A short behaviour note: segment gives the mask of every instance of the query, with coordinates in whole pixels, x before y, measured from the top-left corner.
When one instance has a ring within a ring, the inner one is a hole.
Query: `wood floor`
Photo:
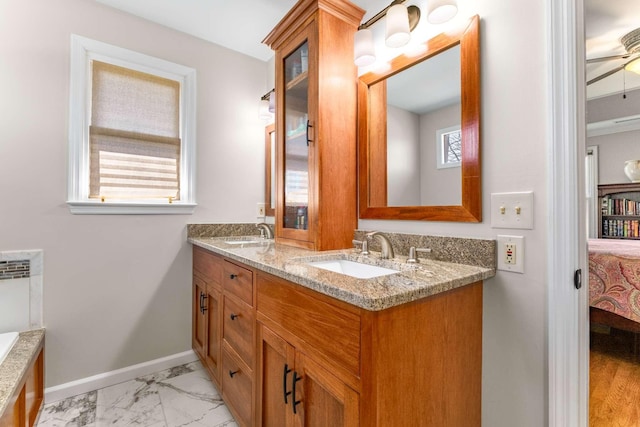
[[[633,355],[635,334],[611,328],[610,333],[591,332],[590,371],[590,394],[589,423],[590,427],[640,427],[640,355]]]

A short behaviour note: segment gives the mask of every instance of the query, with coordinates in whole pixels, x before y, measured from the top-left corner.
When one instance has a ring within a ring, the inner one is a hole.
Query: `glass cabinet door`
[[[284,58],[284,152],[283,160],[284,186],[284,210],[282,228],[289,229],[308,230],[309,196],[309,144],[310,140],[308,58],[308,41],[306,41]]]

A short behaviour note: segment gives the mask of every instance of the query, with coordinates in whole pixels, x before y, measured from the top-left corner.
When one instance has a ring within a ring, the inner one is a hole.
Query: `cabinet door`
[[[219,386],[220,382],[219,374],[221,351],[221,327],[222,305],[222,299],[221,292],[210,285],[207,288],[206,309],[205,313],[206,319],[206,340],[204,357],[206,366],[211,374],[215,383]]]
[[[294,380],[299,379],[292,387],[294,391],[293,396],[296,411],[295,425],[309,427],[333,426],[331,427],[345,426],[354,427],[359,425],[359,394],[334,376],[326,369],[302,353],[296,351],[295,362]]]
[[[282,89],[277,109],[280,119],[280,127],[276,133],[278,140],[278,164],[283,166],[279,167],[278,185],[280,209],[278,213],[276,231],[280,237],[300,242],[303,247],[305,242],[311,242],[314,231],[313,211],[314,149],[314,104],[310,101],[315,91],[313,77],[315,73],[309,62],[313,56],[315,27],[315,20],[303,32],[286,44],[278,55],[278,83]]]
[[[265,427],[281,427],[293,425],[293,420],[291,402],[291,383],[294,365],[294,350],[287,342],[263,325],[258,323],[258,395],[258,402],[257,425]]]
[[[192,328],[192,346],[195,352],[197,353],[201,360],[205,359],[206,352],[205,348],[206,340],[206,326],[207,320],[206,315],[205,304],[207,292],[205,283],[199,276],[193,275],[193,287]]]

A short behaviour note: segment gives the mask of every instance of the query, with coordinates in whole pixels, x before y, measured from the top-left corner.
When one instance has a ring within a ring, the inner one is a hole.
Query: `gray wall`
[[[47,328],[46,383],[48,387],[185,351],[191,348],[191,247],[186,241],[186,223],[255,221],[256,203],[263,200],[264,170],[264,124],[258,119],[258,100],[267,90],[267,67],[266,63],[109,8],[91,0],[1,0],[0,5],[0,149],[0,194],[0,250],[44,249],[44,320]],[[66,205],[70,34],[73,33],[196,68],[197,72],[197,207],[194,215],[71,215]],[[236,174],[242,164],[241,180]]]
[[[421,190],[422,205],[433,205],[440,206],[461,204],[461,167],[437,169],[437,144],[439,144],[436,134],[439,129],[460,125],[461,117],[460,104],[448,106],[421,116],[420,127],[421,139],[423,143],[421,150]]]
[[[419,130],[420,117],[411,112],[388,104],[387,111],[387,142],[388,146],[387,155],[387,206],[413,206],[420,205],[420,137]]]
[[[625,161],[640,159],[640,120],[635,121],[628,120],[615,125],[609,124],[608,128],[602,129],[594,136],[587,138],[587,146],[598,146],[598,184],[624,183],[631,182],[624,173]],[[589,100],[587,104],[587,122],[591,124],[640,115],[640,88],[626,93],[626,98],[619,94]]]

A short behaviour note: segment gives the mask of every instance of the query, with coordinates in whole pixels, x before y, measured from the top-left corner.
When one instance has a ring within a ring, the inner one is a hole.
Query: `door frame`
[[[548,368],[548,415],[550,427],[586,427],[588,423],[588,364],[589,360],[588,311],[588,279],[585,222],[586,213],[584,164],[585,148],[585,97],[584,0],[547,0],[547,43],[549,55],[548,79],[549,83],[548,126],[548,194],[547,263],[548,267],[547,308]],[[578,290],[574,287],[574,274],[577,269],[582,269],[582,288]]]

